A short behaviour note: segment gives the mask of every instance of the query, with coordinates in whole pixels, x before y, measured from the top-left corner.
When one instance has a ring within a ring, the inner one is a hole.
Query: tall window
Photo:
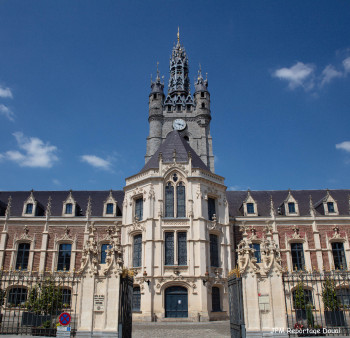
[[[257,263],[261,263],[261,257],[260,244],[258,243],[254,243],[250,244],[250,247],[254,249],[254,257],[256,258],[257,262]]]
[[[133,255],[133,266],[136,267],[141,267],[142,257],[142,235],[140,234],[134,236]]]
[[[178,245],[178,265],[187,265],[187,233],[185,232],[179,232],[177,233]]]
[[[220,293],[220,289],[217,287],[212,287],[212,311],[215,312],[221,311]]]
[[[58,271],[62,271],[64,270],[69,271],[70,269],[71,253],[71,249],[72,245],[67,243],[63,243],[65,244],[60,244],[59,248],[58,259],[57,269]]]
[[[26,208],[26,209],[25,213],[28,214],[32,214],[33,212],[33,204],[31,203],[27,203]]]
[[[304,260],[303,243],[291,243],[291,251],[292,259],[293,271],[294,269],[298,270],[302,270],[304,268],[305,264]]]
[[[73,207],[72,203],[67,203],[65,206],[65,214],[72,214],[73,208]]]
[[[184,217],[186,216],[185,207],[185,187],[181,181],[177,186],[176,188],[177,190],[177,217]]]
[[[171,183],[168,183],[165,189],[165,217],[174,217],[174,188]]]
[[[165,265],[174,265],[174,233],[172,232],[165,232]]]
[[[254,207],[254,203],[247,203],[247,214],[254,214],[255,212]]]
[[[328,213],[335,213],[334,203],[332,202],[327,202]]]
[[[110,249],[111,247],[111,245],[109,244],[102,244],[101,247],[101,264],[105,264],[106,262],[107,253],[107,249]]]
[[[138,220],[142,220],[143,218],[143,198],[139,198],[135,200],[135,217],[139,218],[138,219]]]
[[[9,304],[7,305],[17,306],[21,305],[25,303],[27,299],[27,289],[22,287],[15,287],[17,288],[12,288],[9,290],[7,303]]]
[[[209,220],[213,220],[214,213],[216,215],[215,203],[215,199],[213,198],[208,197],[208,218]]]
[[[137,286],[133,288],[132,309],[133,312],[138,312],[140,311],[141,299],[140,287],[138,286]]]
[[[288,210],[290,214],[297,212],[295,210],[295,203],[293,202],[289,202],[288,205]]]
[[[29,254],[30,248],[30,244],[28,243],[20,243],[18,246],[17,256],[16,263],[16,270],[20,270],[19,269],[23,270],[27,270],[28,266]]]
[[[333,243],[332,244],[332,250],[334,262],[334,265],[335,269],[346,269],[347,267],[344,249],[343,243],[341,242],[335,242]]]
[[[106,208],[106,214],[109,214],[110,215],[114,213],[114,204],[112,203],[107,203]]]
[[[306,304],[305,305],[309,304],[313,304],[313,302],[312,291],[308,289],[302,289],[301,292],[297,292],[297,290],[295,290],[292,292],[293,302],[294,309],[298,309],[298,303],[301,303],[300,299],[302,299],[302,303]]]
[[[213,234],[210,234],[210,262],[212,267],[219,267],[218,247],[218,236]]]

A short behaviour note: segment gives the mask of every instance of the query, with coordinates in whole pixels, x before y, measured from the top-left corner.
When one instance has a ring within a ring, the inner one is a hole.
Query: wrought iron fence
[[[350,335],[350,272],[346,270],[335,270],[327,272],[310,272],[298,271],[283,274],[283,279],[288,331],[290,336],[329,336]]]
[[[120,280],[119,303],[119,307],[118,330],[118,336],[124,338],[131,338],[132,334],[132,308],[133,286],[133,278],[131,274],[128,274],[128,271],[125,270],[122,275]]]
[[[72,320],[70,325],[72,334],[75,336],[77,320],[76,312],[77,298],[77,287],[81,277],[76,274],[65,272],[46,273],[19,271],[2,271],[0,273],[0,334],[12,334],[42,336],[56,336],[56,328],[59,323],[58,318],[62,312],[68,312],[71,316]]]

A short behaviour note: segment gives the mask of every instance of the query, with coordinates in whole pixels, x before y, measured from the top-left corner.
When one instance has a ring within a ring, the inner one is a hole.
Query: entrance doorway
[[[188,296],[187,289],[183,287],[177,286],[173,286],[165,289],[165,317],[170,318],[179,318],[188,317]]]

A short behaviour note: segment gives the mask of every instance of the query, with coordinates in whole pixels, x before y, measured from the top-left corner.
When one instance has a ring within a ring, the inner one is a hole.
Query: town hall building
[[[81,273],[83,281],[78,288],[65,287],[66,308],[75,308],[77,313],[77,330],[82,336],[90,331],[113,336],[118,330],[111,316],[116,313],[113,292],[117,289],[112,277],[127,268],[133,275],[133,299],[132,308],[134,321],[208,321],[229,319],[228,277],[233,270],[246,277],[243,282],[244,315],[247,333],[270,332],[272,327],[287,327],[285,292],[281,278],[283,271],[313,271],[347,269],[350,263],[350,190],[227,191],[224,178],[215,172],[213,146],[210,125],[215,116],[211,111],[211,98],[208,89],[208,81],[199,70],[192,95],[189,77],[189,61],[178,35],[177,42],[171,53],[168,86],[166,93],[158,71],[149,95],[149,128],[144,167],[127,179],[123,190],[97,191],[0,191],[0,269],[8,271]],[[25,282],[20,285],[3,284],[4,296],[3,309],[25,306],[30,289]],[[99,309],[95,303],[95,295],[99,295],[102,304]]]

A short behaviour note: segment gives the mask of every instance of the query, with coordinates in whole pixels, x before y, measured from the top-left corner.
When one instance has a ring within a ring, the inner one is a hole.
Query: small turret
[[[205,81],[202,76],[201,67],[202,66],[199,66],[197,82],[196,80],[195,85],[195,91],[194,95],[196,104],[196,111],[199,113],[206,114],[204,113],[210,114],[210,95],[207,88],[208,86],[208,81],[206,77]]]
[[[147,154],[145,157],[146,164],[152,154],[153,155],[159,147],[162,141],[162,133],[163,109],[164,95],[163,91],[164,87],[164,82],[162,83],[160,79],[158,65],[159,64],[157,61],[157,76],[154,82],[151,79],[151,92],[149,96],[149,121],[150,129],[149,136],[147,139]]]

